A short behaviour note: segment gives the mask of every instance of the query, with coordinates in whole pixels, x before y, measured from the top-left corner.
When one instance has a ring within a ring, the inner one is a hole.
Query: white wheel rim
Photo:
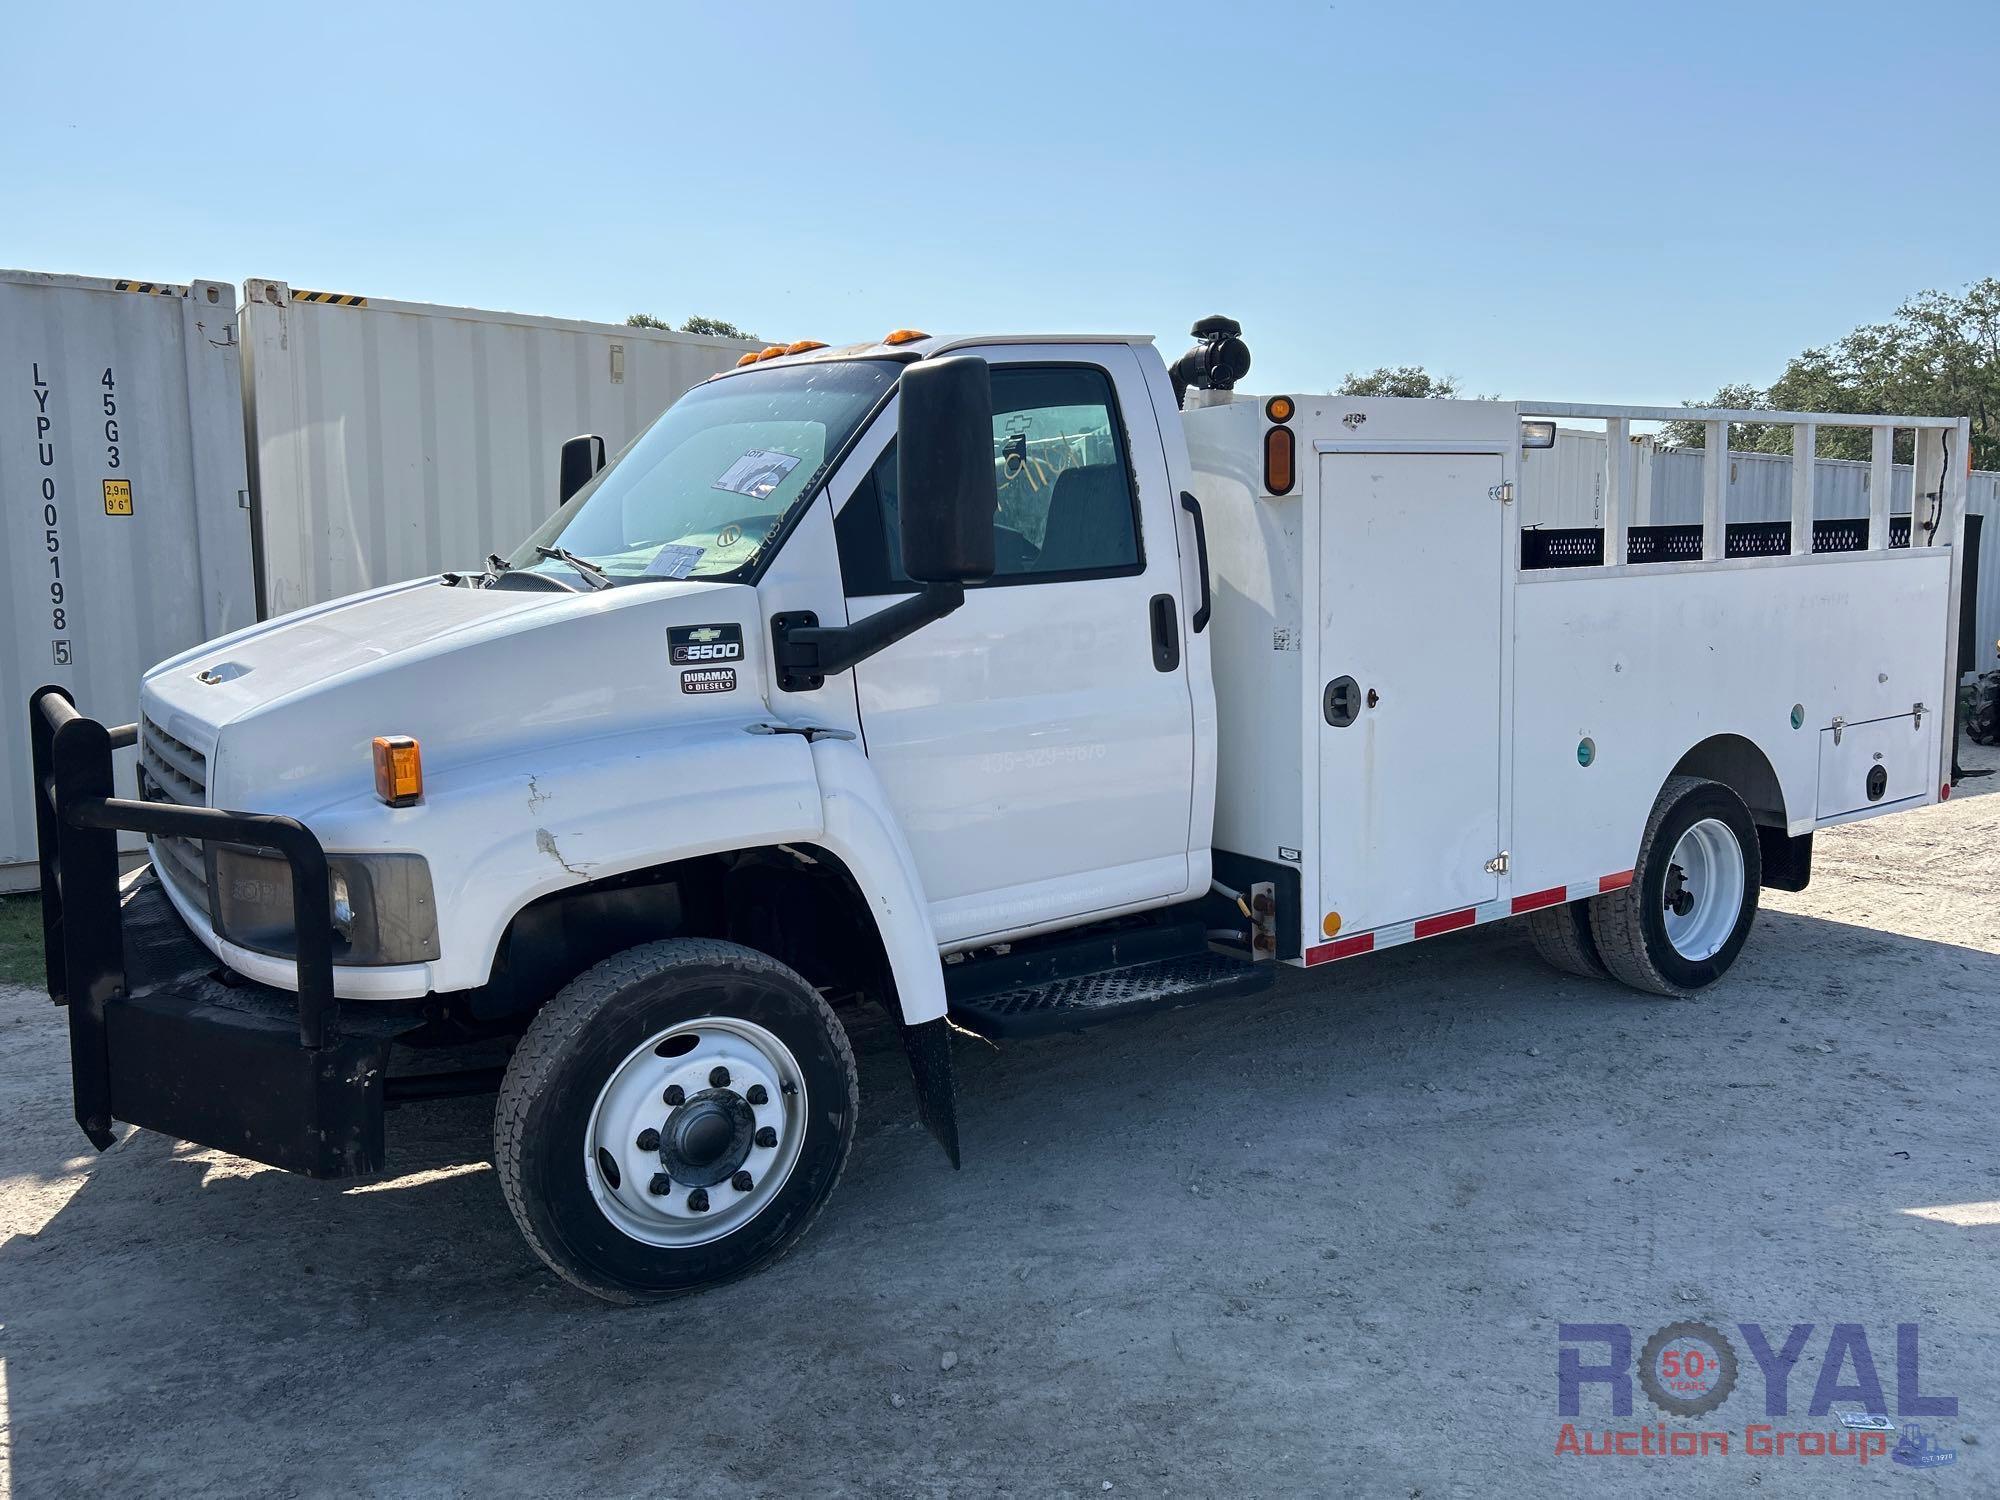
[[[1711,818],[1698,821],[1683,834],[1674,847],[1663,897],[1666,936],[1682,959],[1698,962],[1712,957],[1727,943],[1741,913],[1745,886],[1743,853],[1732,830],[1722,821]]]
[[[733,1017],[707,1017],[679,1024],[649,1038],[615,1069],[599,1095],[589,1118],[582,1164],[593,1197],[612,1224],[629,1237],[655,1247],[681,1249],[711,1243],[747,1225],[774,1199],[796,1166],[804,1141],[808,1102],[804,1078],[792,1053],[776,1036],[756,1024]],[[712,1182],[688,1182],[667,1169],[686,1160],[675,1152],[692,1128],[706,1144],[727,1124],[748,1117],[752,1136],[739,1161],[734,1147],[690,1174],[701,1180],[725,1165],[729,1171]],[[681,1090],[681,1105],[664,1102],[673,1087]],[[738,1172],[749,1173],[749,1189],[738,1188]],[[640,1144],[646,1131],[660,1137],[656,1143]],[[711,1082],[718,1069],[727,1075],[726,1084]],[[660,1177],[668,1184],[663,1192],[653,1191]]]

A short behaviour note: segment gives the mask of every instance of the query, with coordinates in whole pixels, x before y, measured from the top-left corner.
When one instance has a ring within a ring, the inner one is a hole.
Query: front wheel
[[[1614,977],[1635,989],[1668,996],[1688,996],[1721,978],[1739,955],[1756,915],[1761,877],[1760,844],[1748,809],[1734,791],[1721,783],[1688,776],[1669,777],[1651,812],[1639,846],[1631,885],[1595,898],[1590,905],[1591,927],[1601,961]]]
[[[581,1289],[611,1301],[632,1302],[687,1292],[744,1274],[776,1259],[802,1236],[829,1197],[851,1147],[858,1107],[857,1069],[844,1031],[825,1003],[797,972],[754,950],[718,940],[684,939],[650,943],[612,956],[570,983],[538,1013],[511,1060],[496,1108],[496,1159],[506,1202],[529,1243],[549,1266]]]

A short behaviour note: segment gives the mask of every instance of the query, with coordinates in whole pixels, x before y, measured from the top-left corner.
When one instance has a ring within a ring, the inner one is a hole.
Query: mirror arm
[[[782,690],[801,691],[821,687],[825,677],[849,669],[919,629],[955,611],[964,603],[964,585],[956,582],[927,583],[921,591],[848,626],[821,626],[812,611],[777,613],[772,620],[774,660]]]

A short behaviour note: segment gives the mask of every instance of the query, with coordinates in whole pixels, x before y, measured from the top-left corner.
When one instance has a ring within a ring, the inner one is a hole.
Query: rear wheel
[[[496,1109],[496,1155],[504,1196],[525,1237],[546,1263],[572,1283],[610,1301],[631,1302],[695,1290],[754,1270],[782,1254],[805,1232],[831,1193],[851,1146],[858,1103],[855,1063],[845,1033],[823,1000],[797,973],[767,956],[728,942],[689,939],[645,944],[605,960],[568,985],[537,1015],[511,1061]]]
[[[1641,839],[1631,886],[1595,898],[1590,904],[1591,925],[1600,958],[1613,977],[1639,990],[1670,996],[1687,996],[1718,980],[1739,955],[1756,915],[1762,861],[1755,826],[1742,800],[1723,783],[1676,775],[1661,790]]]
[[[1574,901],[1538,909],[1528,917],[1528,926],[1537,952],[1542,959],[1556,969],[1585,978],[1601,979],[1607,977],[1607,971],[1598,952],[1589,917],[1590,901]]]

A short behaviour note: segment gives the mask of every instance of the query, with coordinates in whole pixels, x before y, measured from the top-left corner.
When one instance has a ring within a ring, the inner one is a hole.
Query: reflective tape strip
[[[1636,872],[1629,870],[1492,902],[1426,918],[1389,924],[1307,949],[1302,962],[1309,967],[1483,924],[1559,904],[1590,899],[1598,895],[1631,886]]]
[[[1569,898],[1569,886],[1560,886],[1546,890],[1514,897],[1511,903],[1511,914],[1519,914],[1566,902]]]
[[[176,296],[185,294],[186,288],[178,285],[126,280],[120,280],[115,283],[115,289],[119,291],[162,296]]]
[[[1365,933],[1343,938],[1309,949],[1304,957],[1308,966],[1369,952],[1375,948],[1375,933]]]
[[[1466,908],[1458,911],[1418,920],[1414,925],[1414,936],[1420,939],[1472,926],[1477,920],[1477,909]]]
[[[295,289],[290,292],[290,300],[295,303],[349,307],[366,307],[367,299],[361,296]]]

